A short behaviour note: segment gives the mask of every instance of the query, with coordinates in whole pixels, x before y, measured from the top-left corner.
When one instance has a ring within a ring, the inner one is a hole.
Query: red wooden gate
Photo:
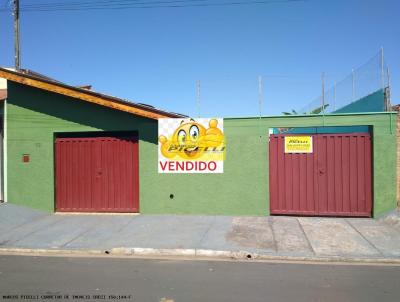
[[[125,138],[119,137],[85,137],[83,138],[57,138],[55,143],[56,155],[56,210],[62,212],[139,212],[139,206],[138,144],[136,138],[129,137]]]
[[[270,209],[271,214],[307,215],[312,216],[360,216],[371,217],[372,212],[371,165],[371,139],[369,133],[351,133],[347,134],[322,134],[310,135],[313,139],[313,153],[284,153],[284,135],[271,135],[269,143]]]

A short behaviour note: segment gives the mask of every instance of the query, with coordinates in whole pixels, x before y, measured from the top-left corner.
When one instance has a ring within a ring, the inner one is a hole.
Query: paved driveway
[[[400,258],[400,228],[396,222],[396,217],[390,221],[359,218],[317,218],[295,217],[249,217],[153,215],[89,215],[49,214],[8,203],[0,205],[0,248],[57,249],[88,250],[107,250],[120,247],[133,248],[177,249],[197,249],[227,251],[243,251],[255,253],[281,256],[310,257],[388,258]]]

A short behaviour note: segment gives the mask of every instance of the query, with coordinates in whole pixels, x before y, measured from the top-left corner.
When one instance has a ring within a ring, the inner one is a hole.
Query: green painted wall
[[[198,214],[221,215],[269,215],[268,156],[268,128],[283,127],[370,125],[373,129],[374,185],[374,217],[396,207],[396,148],[395,125],[396,115],[386,113],[351,115],[267,117],[262,119],[252,118],[224,118],[224,130],[227,141],[227,152],[223,174],[157,174],[157,123],[152,121],[54,94],[10,83],[7,109],[8,129],[8,201],[21,204],[48,211],[54,211],[54,189],[53,158],[54,132],[138,130],[139,134],[140,178],[140,202],[141,212],[145,214]],[[26,153],[31,154],[31,162],[27,164],[22,163],[21,156]],[[170,199],[170,194],[174,194],[174,198]]]
[[[9,82],[8,90],[9,94],[7,101],[7,132],[8,138],[7,142],[8,152],[8,195],[7,201],[47,211],[54,211],[54,166],[53,162],[54,138],[56,132],[109,131],[139,131],[139,142],[140,174],[148,175],[149,171],[153,172],[150,177],[141,177],[141,185],[145,187],[151,187],[151,183],[145,183],[156,176],[157,163],[151,160],[148,154],[154,153],[157,141],[157,122],[152,120],[132,116],[131,114],[108,109],[102,106],[94,105],[74,99]],[[22,154],[30,154],[30,163],[22,163]],[[146,200],[140,191],[140,200]]]

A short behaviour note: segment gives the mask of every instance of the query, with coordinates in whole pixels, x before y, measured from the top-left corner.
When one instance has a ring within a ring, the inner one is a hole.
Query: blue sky
[[[395,0],[310,0],[302,2],[277,3],[265,5],[214,7],[139,9],[86,11],[21,12],[21,42],[22,68],[32,69],[73,85],[92,84],[94,90],[167,109],[171,111],[197,116],[196,101],[196,81],[201,80],[201,100],[200,111],[202,116],[249,116],[258,115],[257,77],[262,74],[264,81],[264,98],[263,115],[273,115],[293,108],[298,110],[317,97],[321,90],[321,73],[325,71],[327,87],[340,80],[377,53],[382,45],[385,53],[386,63],[391,69],[392,103],[400,103],[400,26],[397,20],[400,9],[400,2]],[[0,66],[13,66],[13,26],[11,13],[0,12]],[[35,0],[21,0],[21,5],[35,3]],[[6,4],[7,0],[0,0],[0,7]],[[58,2],[55,0],[40,0],[40,2]]]

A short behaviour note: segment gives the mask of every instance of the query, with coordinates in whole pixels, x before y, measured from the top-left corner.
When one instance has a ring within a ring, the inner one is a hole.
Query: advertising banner
[[[164,118],[158,120],[158,173],[223,173],[223,163],[225,156],[225,140],[223,130],[223,118],[210,118],[212,119],[203,118],[195,119]]]
[[[312,136],[285,136],[285,153],[312,153],[313,149]]]

